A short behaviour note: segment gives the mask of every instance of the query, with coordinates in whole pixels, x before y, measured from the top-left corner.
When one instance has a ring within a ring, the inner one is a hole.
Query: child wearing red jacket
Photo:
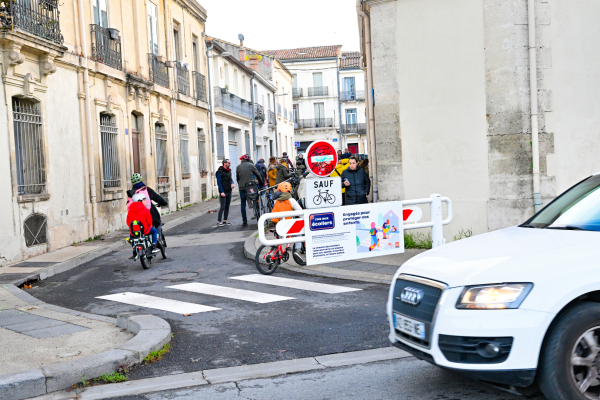
[[[138,193],[132,197],[133,202],[130,206],[127,217],[127,224],[130,230],[130,238],[133,239],[133,228],[131,224],[134,220],[139,222],[144,226],[144,235],[152,234],[152,242],[155,246],[157,242],[157,230],[152,224],[152,217],[149,209],[147,209],[144,203],[146,199],[144,194]]]

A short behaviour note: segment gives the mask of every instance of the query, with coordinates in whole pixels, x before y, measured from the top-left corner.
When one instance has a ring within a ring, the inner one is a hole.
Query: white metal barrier
[[[428,198],[402,201],[402,205],[406,206],[424,204],[430,204],[430,209],[431,221],[409,224],[403,224],[403,230],[431,228],[432,243],[432,247],[437,247],[447,243],[443,236],[443,225],[448,225],[451,221],[453,217],[452,204],[451,200],[438,194],[433,194]],[[305,214],[314,212],[314,210],[300,210],[298,211],[293,211],[263,214],[258,221],[258,232],[260,242],[266,246],[272,246],[283,245],[289,243],[296,243],[305,241],[305,235],[279,239],[267,239],[264,230],[259,227],[264,227],[265,221],[273,218],[300,217],[304,218]],[[447,218],[443,220],[442,202],[447,203]]]

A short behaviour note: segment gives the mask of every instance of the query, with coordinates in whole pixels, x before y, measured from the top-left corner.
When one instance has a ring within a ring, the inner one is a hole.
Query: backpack
[[[259,195],[259,190],[258,186],[255,181],[251,181],[247,183],[245,187],[246,197],[251,200],[257,200]]]
[[[151,209],[151,202],[147,187],[144,186],[136,191],[134,194],[136,194],[141,193],[145,195],[146,199],[144,202],[144,206],[149,210]],[[130,207],[133,202],[133,194],[128,200],[126,205],[128,212]]]
[[[273,213],[291,211],[293,210],[293,206],[289,200],[285,200],[283,201],[275,201],[275,203],[271,212]],[[275,223],[279,222],[280,219],[276,218],[274,218],[270,220]],[[292,217],[289,217],[285,219],[289,219]]]

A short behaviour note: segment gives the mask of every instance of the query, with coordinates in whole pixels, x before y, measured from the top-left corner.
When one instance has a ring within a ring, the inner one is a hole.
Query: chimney
[[[258,57],[257,55],[251,55],[249,58],[250,64],[250,68],[255,71],[258,72],[258,66],[259,62]]]
[[[246,59],[246,52],[244,47],[240,47],[239,50],[239,60],[243,63],[245,63]]]

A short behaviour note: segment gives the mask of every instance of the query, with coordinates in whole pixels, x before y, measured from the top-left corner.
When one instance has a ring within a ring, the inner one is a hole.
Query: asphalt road
[[[174,334],[170,351],[159,362],[134,368],[129,373],[129,379],[136,379],[209,369],[244,365],[385,347],[389,346],[385,306],[389,286],[304,275],[280,270],[274,276],[296,280],[322,283],[361,290],[330,294],[231,279],[257,273],[254,263],[243,256],[243,240],[256,229],[256,221],[250,221],[250,227],[242,229],[239,201],[232,204],[230,219],[232,226],[215,228],[216,214],[206,214],[167,232],[168,259],[155,261],[149,270],[143,270],[140,263],[128,259],[132,250],[117,251],[36,284],[28,293],[48,303],[86,312],[114,317],[121,312],[142,312],[156,315],[170,322]],[[364,398],[375,399],[512,399],[517,397],[448,371],[444,371],[410,357],[408,359],[265,379],[153,394],[134,398],[225,399],[234,394],[253,399],[271,398],[302,399]],[[167,299],[219,309],[185,316],[181,312],[164,311],[98,298],[110,295],[125,298],[128,292],[152,296],[163,302]],[[264,303],[193,292],[168,287],[192,283],[208,284],[257,292],[256,296],[274,295],[294,298]]]

